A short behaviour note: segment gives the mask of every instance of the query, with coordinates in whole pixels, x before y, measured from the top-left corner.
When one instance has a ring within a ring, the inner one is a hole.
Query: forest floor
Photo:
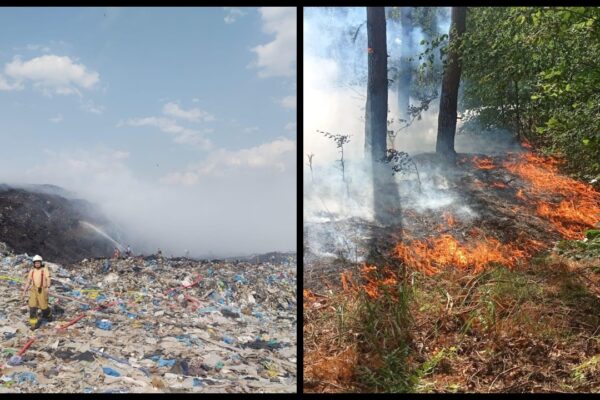
[[[403,266],[399,269],[393,264],[379,268],[342,257],[317,256],[305,247],[304,300],[304,391],[313,392],[600,392],[600,231],[594,228],[600,208],[600,196],[592,189],[558,174],[553,163],[532,158],[520,164],[509,159],[475,157],[444,183],[448,190],[460,188],[464,204],[475,210],[476,218],[463,218],[457,208],[423,213],[405,206],[402,238],[380,231],[375,235],[386,235],[395,244],[390,255]]]
[[[575,260],[553,254],[531,260],[529,267],[511,271],[500,266],[477,275],[451,270],[429,277],[420,273],[414,273],[411,288],[414,296],[409,309],[413,319],[410,330],[411,337],[411,371],[418,379],[413,391],[421,392],[600,392],[600,267],[598,258]],[[340,392],[374,390],[362,384],[358,372],[360,327],[355,334],[347,330],[357,318],[358,301],[326,289],[325,294],[308,293],[304,298],[304,389],[311,392]],[[370,360],[370,367],[376,367],[377,360]],[[380,386],[377,391],[388,391]]]

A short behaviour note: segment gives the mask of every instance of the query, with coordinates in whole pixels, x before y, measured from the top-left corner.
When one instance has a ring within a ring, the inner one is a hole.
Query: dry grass
[[[590,259],[577,261],[551,256],[532,260],[529,266],[510,271],[498,265],[476,276],[452,269],[430,277],[417,273],[411,274],[412,296],[410,311],[414,320],[410,327],[411,344],[408,360],[408,380],[414,383],[410,390],[423,392],[600,392],[600,330],[599,261]],[[358,321],[360,303],[345,294],[304,297],[305,392],[341,392],[394,391],[394,387],[382,387],[387,381],[381,378],[376,385],[359,372],[365,367],[375,370],[386,367],[386,361],[375,351],[365,352],[363,332],[352,331]]]

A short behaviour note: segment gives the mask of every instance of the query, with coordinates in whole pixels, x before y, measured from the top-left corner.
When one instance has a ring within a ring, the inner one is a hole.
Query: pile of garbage
[[[237,261],[200,261],[182,258],[172,259],[153,256],[115,259],[86,259],[67,268],[46,261],[52,276],[49,299],[54,319],[32,332],[29,325],[27,300],[21,297],[24,279],[31,266],[31,257],[26,254],[16,255],[0,243],[0,393],[63,392],[96,393],[175,392],[224,392],[229,393],[264,392],[296,392],[297,352],[296,262],[251,264]]]

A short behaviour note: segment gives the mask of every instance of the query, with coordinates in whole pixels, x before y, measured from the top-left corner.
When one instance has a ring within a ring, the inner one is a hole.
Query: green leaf
[[[588,138],[584,138],[582,141],[583,144],[587,146],[588,144],[589,146],[590,140]]]
[[[554,117],[551,117],[547,122],[546,124],[548,128],[552,128],[557,126],[559,121]]]
[[[590,240],[591,240],[597,237],[600,237],[600,230],[592,229],[591,230],[587,230],[585,233],[587,239]]]

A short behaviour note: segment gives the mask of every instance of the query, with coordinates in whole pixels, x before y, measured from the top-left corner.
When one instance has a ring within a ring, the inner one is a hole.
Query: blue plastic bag
[[[37,375],[31,372],[22,372],[15,375],[16,379],[18,383],[19,384],[23,384],[21,383],[28,382],[34,384],[38,383],[37,382]]]
[[[106,330],[111,330],[112,328],[112,324],[110,321],[106,320],[97,320],[96,322],[96,326],[101,329]]]
[[[193,378],[193,385],[194,387],[203,386],[203,385],[202,381],[198,378]]]
[[[236,340],[230,337],[226,336],[224,338],[223,336],[223,341],[228,344],[233,344],[235,341]]]
[[[106,375],[117,377],[121,376],[119,375],[121,374],[117,371],[109,367],[102,367],[103,371]]]
[[[167,367],[171,367],[174,365],[176,361],[174,360],[164,359],[161,357],[158,361],[158,367],[162,367],[166,366]]]

